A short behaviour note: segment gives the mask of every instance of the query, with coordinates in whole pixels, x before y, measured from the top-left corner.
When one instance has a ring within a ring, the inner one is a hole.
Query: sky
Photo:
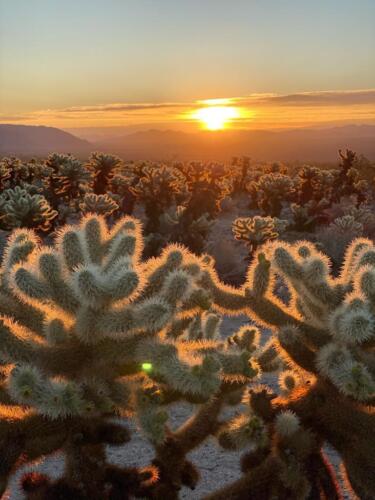
[[[225,97],[227,104],[239,110],[238,118],[233,120],[233,126],[248,128],[279,128],[329,123],[375,123],[375,0],[65,0],[0,0],[0,122],[51,125],[63,128],[71,127],[152,125],[157,126],[186,126],[197,123],[193,118],[195,110],[213,104],[201,101]]]

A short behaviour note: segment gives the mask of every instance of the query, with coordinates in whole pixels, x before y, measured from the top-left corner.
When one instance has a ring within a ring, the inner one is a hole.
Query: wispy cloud
[[[155,110],[166,108],[173,108],[186,107],[187,103],[171,103],[168,102],[164,103],[118,103],[101,105],[91,106],[78,106],[63,108],[58,111],[64,113],[73,113],[108,112],[138,111],[149,110]]]
[[[29,120],[30,119],[30,115],[26,114],[21,115],[17,114],[9,115],[11,114],[1,114],[0,112],[0,122],[5,123],[18,122],[25,121],[25,122]]]
[[[252,94],[248,96],[235,98],[235,101],[240,102],[242,105],[247,104],[252,106],[269,104],[274,105],[302,106],[311,105],[330,105],[339,106],[362,104],[375,104],[375,89],[365,89],[367,90],[325,91],[305,92],[290,94]]]

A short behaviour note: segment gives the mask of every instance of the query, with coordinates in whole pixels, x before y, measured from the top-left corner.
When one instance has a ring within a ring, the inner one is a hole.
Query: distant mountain
[[[90,152],[97,150],[117,154],[125,159],[166,160],[202,160],[225,161],[235,156],[249,156],[253,159],[291,161],[295,160],[320,162],[337,160],[338,150],[348,148],[364,155],[371,160],[375,160],[375,125],[350,125],[330,128],[290,129],[281,131],[259,130],[227,130],[219,132],[200,131],[191,133],[172,130],[147,130],[128,133],[121,136],[106,137],[90,142],[79,138],[72,134],[53,127],[13,125],[0,125],[0,155],[36,156],[44,156],[52,152],[71,153],[80,157],[87,157]]]
[[[86,140],[80,139],[69,133],[63,131],[57,128],[41,126],[11,125],[7,124],[0,124],[0,154],[5,155],[11,155],[11,154],[23,156],[36,155],[46,155],[53,152],[80,154],[87,154],[92,150],[96,148]]]
[[[133,133],[120,137],[104,140],[97,144],[97,148],[118,154],[127,159],[151,159],[155,160],[184,159],[195,159],[224,161],[234,156],[246,155],[255,159],[266,160],[278,160],[291,161],[295,160],[312,161],[333,161],[337,159],[338,149],[350,148],[359,153],[363,154],[370,159],[375,160],[375,126],[369,125],[350,125],[340,127],[311,129],[290,129],[283,131],[245,130],[229,130],[218,132],[203,131],[195,133],[190,133],[171,131],[151,130]]]

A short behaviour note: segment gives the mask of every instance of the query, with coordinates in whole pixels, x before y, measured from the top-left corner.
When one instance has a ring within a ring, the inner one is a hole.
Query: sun
[[[226,106],[209,106],[207,107],[201,108],[193,112],[191,116],[194,119],[199,120],[203,124],[206,129],[214,131],[224,129],[229,122],[234,119],[239,118],[239,114],[238,110],[234,107]]]

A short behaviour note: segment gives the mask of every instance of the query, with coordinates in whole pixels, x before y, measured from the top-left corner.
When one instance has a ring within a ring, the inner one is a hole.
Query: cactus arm
[[[281,466],[280,461],[273,457],[269,457],[258,465],[247,472],[239,479],[217,491],[204,497],[204,500],[226,500],[229,498],[271,498],[277,492],[277,488],[279,486],[277,479]],[[281,498],[279,495],[277,498]]]
[[[224,402],[223,397],[219,395],[214,397],[199,409],[199,411],[189,420],[178,429],[173,435],[179,447],[187,453],[198,446],[200,444],[210,435],[214,434],[218,428],[218,423],[217,419]]]
[[[298,327],[309,336],[316,337],[317,342],[321,342],[323,337],[323,331],[303,323],[296,314],[291,311],[286,312],[285,306],[273,296],[271,300],[267,298],[254,295],[250,290],[238,290],[222,284],[218,285],[216,281],[211,275],[207,273],[202,280],[202,285],[206,286],[212,294],[213,305],[218,311],[222,311],[227,314],[232,314],[237,315],[242,313],[246,314],[256,322],[271,328],[275,329],[282,326],[291,325]]]
[[[186,454],[197,447],[211,435],[216,433],[222,424],[218,419],[221,410],[225,403],[225,399],[228,394],[236,391],[239,387],[243,387],[243,383],[234,384],[223,382],[221,388],[216,395],[202,405],[198,411],[186,422],[173,432],[168,429],[166,440],[155,448],[156,452],[155,458],[153,462],[159,469],[164,488],[177,495],[184,476],[184,467],[186,467]]]
[[[1,316],[4,316],[13,318],[19,323],[27,328],[31,329],[36,335],[41,335],[43,328],[43,313],[39,310],[20,300],[16,297],[7,292],[0,290],[0,306]]]
[[[313,462],[312,465],[312,469],[316,471],[317,479],[319,488],[324,494],[326,499],[339,500],[343,500],[343,497],[341,493],[340,487],[334,473],[333,466],[332,466],[323,452],[315,454],[312,458]]]
[[[320,379],[308,388],[296,389],[288,399],[277,398],[272,401],[273,408],[276,412],[287,407],[298,415],[302,422],[315,431],[320,436],[331,444],[338,452],[342,458],[348,474],[356,485],[361,485],[360,491],[373,492],[375,487],[372,443],[375,442],[375,413],[365,405],[358,404],[354,405],[344,396],[340,394],[330,382]],[[355,448],[357,453],[352,454]]]
[[[165,487],[167,491],[176,496],[170,498],[177,498],[177,495],[182,483],[183,479],[184,466],[186,462],[186,454],[204,441],[211,434],[217,429],[218,425],[217,418],[223,404],[223,397],[214,397],[202,406],[193,417],[174,432],[168,431],[166,440],[155,449],[156,453],[153,463],[158,467],[163,486],[162,492]]]

